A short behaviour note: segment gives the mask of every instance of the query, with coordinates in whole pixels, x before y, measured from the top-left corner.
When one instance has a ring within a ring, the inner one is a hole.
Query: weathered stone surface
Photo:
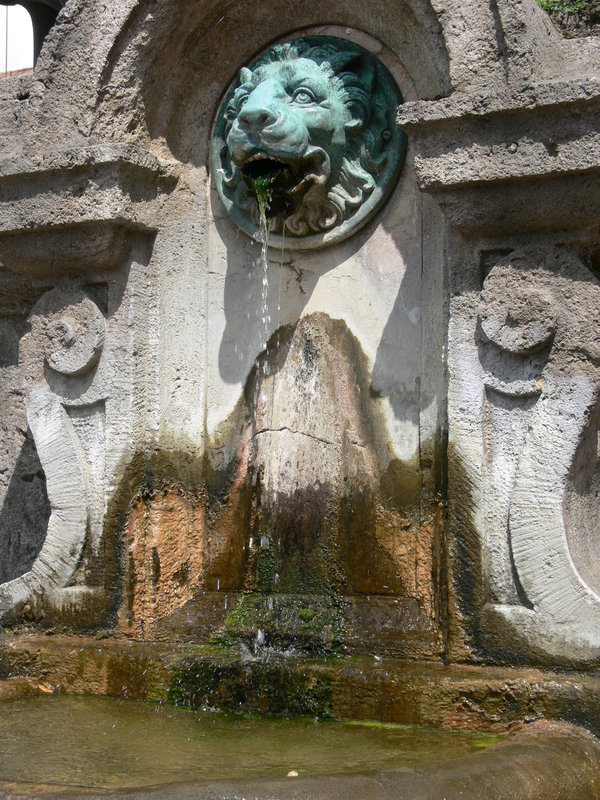
[[[0,520],[10,528],[22,503],[23,524],[4,533],[0,594],[5,622],[114,628],[127,636],[206,641],[221,631],[247,641],[253,626],[285,647],[295,635],[310,647],[338,646],[412,658],[508,661],[589,668],[598,666],[597,480],[597,279],[599,228],[598,41],[563,39],[534,0],[375,0],[365,5],[346,0],[225,6],[206,0],[126,0],[109,6],[96,0],[69,0],[49,34],[32,77],[0,83],[0,384],[1,400]],[[353,237],[310,252],[271,249],[264,265],[257,244],[231,224],[207,167],[218,104],[240,68],[289,35],[335,36],[370,50],[391,72],[405,101],[397,118],[410,143],[402,175],[383,208]]]
[[[19,677],[0,680],[0,703],[21,698],[51,693],[55,690],[49,683],[43,682],[38,682],[29,678]]]
[[[597,280],[576,257],[566,251],[537,248],[499,256],[485,280],[470,338],[463,338],[456,351],[461,369],[472,372],[468,406],[453,416],[456,426],[481,424],[481,495],[472,494],[472,502],[482,515],[483,556],[480,568],[483,586],[479,601],[485,609],[480,619],[480,635],[507,657],[522,658],[526,650],[567,664],[576,659],[587,664],[597,658],[598,636],[596,617],[599,602],[588,542],[593,541],[594,493],[597,458],[595,453],[598,355],[594,346],[598,327]],[[457,391],[464,399],[466,383],[456,382]],[[456,325],[467,322],[463,310],[456,318]],[[479,396],[472,390],[479,380],[483,390]],[[477,443],[470,437],[468,446],[473,452]]]
[[[597,675],[572,672],[561,673],[531,669],[415,662],[373,657],[364,658],[306,659],[240,657],[238,649],[204,648],[193,644],[145,642],[106,638],[106,632],[97,638],[66,637],[35,634],[3,635],[0,641],[2,676],[32,675],[60,691],[159,701],[165,701],[169,696],[182,702],[203,703],[208,688],[212,687],[209,696],[227,708],[298,713],[300,703],[304,703],[304,712],[344,719],[363,719],[433,727],[503,732],[521,724],[545,719],[569,721],[600,733],[600,680]],[[312,693],[305,692],[307,685],[315,689]]]
[[[398,121],[418,147],[415,167],[420,187],[436,197],[454,224],[466,233],[488,237],[492,231],[511,235],[518,231],[547,230],[563,225],[560,219],[571,218],[570,228],[595,229],[599,199],[595,174],[600,164],[600,140],[597,136],[600,87],[596,78],[585,78],[578,81],[528,85],[490,95],[460,95],[430,103],[419,102],[406,104],[399,109]]]

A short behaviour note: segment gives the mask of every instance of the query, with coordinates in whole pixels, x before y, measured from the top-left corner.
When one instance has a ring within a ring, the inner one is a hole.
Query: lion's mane
[[[383,93],[376,90],[379,78],[377,65],[374,58],[365,59],[363,54],[350,45],[346,49],[325,45],[312,45],[310,41],[301,40],[275,46],[252,68],[250,82],[257,87],[263,79],[265,65],[274,62],[292,62],[299,58],[309,59],[318,64],[342,96],[355,124],[346,131],[346,148],[338,173],[331,176],[326,192],[312,193],[310,203],[305,198],[296,212],[285,218],[280,216],[271,219],[270,228],[274,233],[288,232],[296,237],[323,232],[346,220],[351,214],[375,188],[377,176],[386,163],[385,143],[390,137],[388,111],[383,100]],[[248,212],[258,223],[258,210],[256,200],[249,192],[238,167],[231,162],[223,182],[237,206]],[[239,110],[238,102],[239,88],[234,94],[226,109],[226,137]]]

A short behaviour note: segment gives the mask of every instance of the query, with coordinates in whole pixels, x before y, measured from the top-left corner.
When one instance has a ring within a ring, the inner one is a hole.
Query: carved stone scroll
[[[67,410],[69,404],[85,409],[93,395],[94,369],[100,357],[104,341],[104,317],[97,304],[80,289],[57,289],[45,293],[35,306],[29,318],[31,331],[22,338],[20,353],[20,365],[24,383],[27,419],[46,479],[46,487],[51,509],[45,541],[30,570],[22,575],[0,585],[0,615],[6,618],[19,613],[27,603],[33,603],[46,594],[70,585],[80,562],[90,521],[92,481],[86,458],[86,450]]]
[[[581,481],[575,460],[585,438],[596,440],[600,386],[600,348],[596,340],[600,324],[600,283],[573,254],[556,249],[513,252],[491,270],[484,285],[478,314],[481,328],[480,357],[485,371],[487,459],[484,482],[486,538],[490,607],[513,626],[534,650],[557,658],[567,652],[570,659],[586,662],[600,656],[600,588],[582,575],[580,556],[588,541],[598,537],[594,521],[600,512],[600,499],[590,496],[599,465],[596,451],[587,481]],[[585,502],[588,516],[576,513],[580,504]]]

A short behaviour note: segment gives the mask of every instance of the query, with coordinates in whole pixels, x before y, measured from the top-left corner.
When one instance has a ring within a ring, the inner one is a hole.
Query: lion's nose
[[[277,117],[275,113],[262,105],[258,106],[247,102],[242,108],[238,116],[238,122],[242,128],[248,131],[259,132],[270,125],[277,121]]]

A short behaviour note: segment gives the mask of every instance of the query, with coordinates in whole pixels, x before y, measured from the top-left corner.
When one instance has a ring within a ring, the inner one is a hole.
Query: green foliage
[[[563,13],[578,16],[600,6],[600,0],[537,0],[540,6],[549,13]]]
[[[269,201],[271,193],[271,187],[274,180],[272,174],[267,176],[258,176],[252,180],[253,187],[260,207],[264,207]]]

